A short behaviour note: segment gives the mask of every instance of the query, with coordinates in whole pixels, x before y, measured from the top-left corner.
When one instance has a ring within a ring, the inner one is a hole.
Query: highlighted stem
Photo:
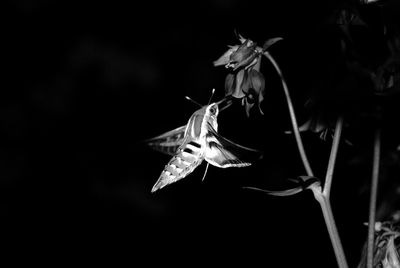
[[[338,232],[332,211],[331,205],[329,199],[324,195],[322,193],[320,188],[312,187],[311,189],[313,192],[315,198],[320,205],[323,215],[325,222],[330,238],[334,251],[339,268],[348,268],[348,266],[339,235]]]
[[[378,186],[379,172],[380,155],[381,141],[381,135],[379,127],[376,128],[375,135],[374,144],[373,159],[372,176],[370,198],[369,212],[368,233],[367,256],[367,268],[373,268],[373,259],[374,245],[375,223],[376,206]]]
[[[324,185],[323,190],[323,195],[327,197],[329,200],[332,181],[333,173],[336,161],[337,154],[340,141],[343,124],[343,117],[339,116],[336,123],[335,131],[331,149],[326,176]]]
[[[273,65],[280,77],[283,88],[287,102],[293,130],[300,155],[301,158],[303,162],[304,167],[307,173],[307,175],[313,177],[314,175],[310,165],[303,145],[298,126],[297,121],[295,114],[293,105],[286,82],[279,66],[271,54],[266,51],[264,54],[270,61]]]
[[[329,198],[322,193],[321,187],[315,185],[311,187],[315,198],[320,205],[326,225],[339,267],[342,268],[348,268],[348,266],[335,222],[332,211]],[[280,77],[287,102],[293,130],[298,148],[303,164],[308,176],[314,177],[314,175],[308,160],[302,141],[298,127],[293,105],[290,96],[288,88],[279,66],[272,56],[267,51],[263,54],[270,60]],[[330,191],[330,185],[337,152],[337,147],[339,143],[342,125],[341,119],[336,126],[340,126],[335,132],[337,140],[334,144],[335,152],[331,152],[331,159],[328,168],[328,173],[330,177],[329,182],[328,191]]]

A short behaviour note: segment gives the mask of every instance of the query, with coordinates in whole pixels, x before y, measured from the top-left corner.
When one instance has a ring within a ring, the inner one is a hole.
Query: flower
[[[242,91],[246,97],[242,99],[242,103],[245,107],[247,116],[249,117],[250,109],[257,103],[259,111],[262,115],[264,114],[261,109],[260,105],[264,98],[265,90],[265,79],[261,72],[254,69],[250,69],[246,74],[244,81],[243,79]]]
[[[239,35],[239,39],[242,45],[228,46],[231,48],[223,54],[218,60],[214,61],[214,66],[218,66],[225,65],[226,68],[232,68],[234,71],[242,67],[247,69],[256,64],[259,58],[261,58],[262,48],[258,47],[252,40],[246,39]]]
[[[281,38],[273,38],[266,41],[263,47],[259,47],[256,43],[249,39],[246,39],[239,35],[240,45],[229,46],[229,49],[219,58],[214,62],[214,66],[225,66],[225,68],[231,69],[231,73],[228,74],[225,80],[225,96],[231,96],[235,98],[242,99],[242,105],[246,107],[244,108],[248,117],[250,115],[250,111],[256,103],[261,114],[264,114],[261,108],[261,103],[264,99],[265,91],[265,80],[264,76],[260,71],[261,58],[266,49],[276,42],[283,39]]]

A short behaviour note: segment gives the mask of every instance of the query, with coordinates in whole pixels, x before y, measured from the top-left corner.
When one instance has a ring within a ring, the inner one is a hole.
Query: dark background
[[[336,267],[335,259],[319,207],[309,191],[287,198],[272,197],[242,189],[242,185],[281,190],[288,186],[286,179],[304,174],[293,137],[283,134],[290,126],[285,100],[276,73],[267,63],[263,68],[266,75],[266,97],[263,105],[264,117],[256,113],[248,120],[241,106],[222,112],[219,118],[221,134],[241,144],[265,150],[265,157],[259,163],[245,169],[218,169],[211,166],[203,183],[204,164],[183,180],[151,195],[151,189],[169,158],[144,146],[141,141],[185,124],[197,107],[183,98],[188,95],[202,104],[207,103],[212,87],[217,89],[213,100],[222,98],[226,69],[216,68],[211,64],[230,46],[237,43],[235,31],[261,44],[267,39],[280,36],[286,39],[270,48],[287,78],[298,113],[300,124],[306,120],[307,113],[302,109],[314,72],[324,66],[315,66],[311,56],[316,47],[312,40],[322,21],[335,5],[334,1],[188,1],[184,3],[143,1],[40,1],[18,0],[3,3],[2,60],[3,69],[0,111],[1,140],[0,147],[0,203],[1,221],[6,224],[2,232],[11,238],[6,242],[7,248],[19,253],[20,257],[59,264],[85,256],[89,262],[128,260],[130,266],[138,263],[171,265],[182,264],[187,266],[221,264],[225,266],[242,263],[249,267]],[[334,181],[332,203],[342,241],[352,267],[357,263],[366,232],[367,204],[355,184],[369,176],[369,169],[358,177],[347,176],[340,155],[354,152],[345,145],[340,148],[337,175],[343,179]],[[309,154],[317,173],[323,177],[331,142],[323,142],[311,134],[305,134]]]

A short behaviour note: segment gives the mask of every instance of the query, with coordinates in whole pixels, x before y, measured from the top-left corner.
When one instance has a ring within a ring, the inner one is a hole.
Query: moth
[[[146,141],[148,145],[154,149],[173,156],[164,168],[159,178],[150,192],[154,192],[168,185],[184,178],[195,170],[204,160],[208,162],[203,179],[204,179],[209,164],[220,168],[237,167],[245,167],[251,165],[250,161],[261,157],[262,153],[258,150],[245,147],[237,144],[225,138],[218,134],[218,126],[217,119],[219,112],[219,105],[227,105],[220,110],[222,110],[232,103],[223,98],[221,101],[204,106],[192,114],[187,124],[153,138]]]

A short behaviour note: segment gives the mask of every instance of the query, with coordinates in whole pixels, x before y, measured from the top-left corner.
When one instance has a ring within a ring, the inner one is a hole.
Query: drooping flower
[[[256,104],[261,114],[263,114],[261,107],[261,103],[264,99],[265,93],[265,80],[264,76],[260,71],[261,59],[263,54],[271,45],[283,38],[274,38],[266,41],[263,47],[259,47],[256,43],[249,39],[246,39],[239,35],[240,45],[230,46],[228,50],[218,59],[214,62],[214,66],[225,66],[225,68],[231,69],[231,73],[228,74],[225,80],[225,95],[234,97],[242,100],[242,104],[245,108],[247,116],[249,116],[251,108]]]
[[[239,39],[242,45],[228,46],[230,47],[218,60],[214,61],[214,66],[219,66],[223,65],[227,68],[232,68],[234,71],[240,68],[244,68],[247,69],[255,65],[261,56],[262,48],[258,47],[256,43],[249,39],[246,39],[239,35]]]
[[[261,72],[254,69],[250,69],[246,74],[244,81],[243,79],[242,91],[246,97],[242,99],[242,103],[245,107],[247,116],[249,116],[250,110],[253,106],[257,103],[259,111],[262,115],[264,114],[260,106],[264,98],[265,90],[265,79]]]

